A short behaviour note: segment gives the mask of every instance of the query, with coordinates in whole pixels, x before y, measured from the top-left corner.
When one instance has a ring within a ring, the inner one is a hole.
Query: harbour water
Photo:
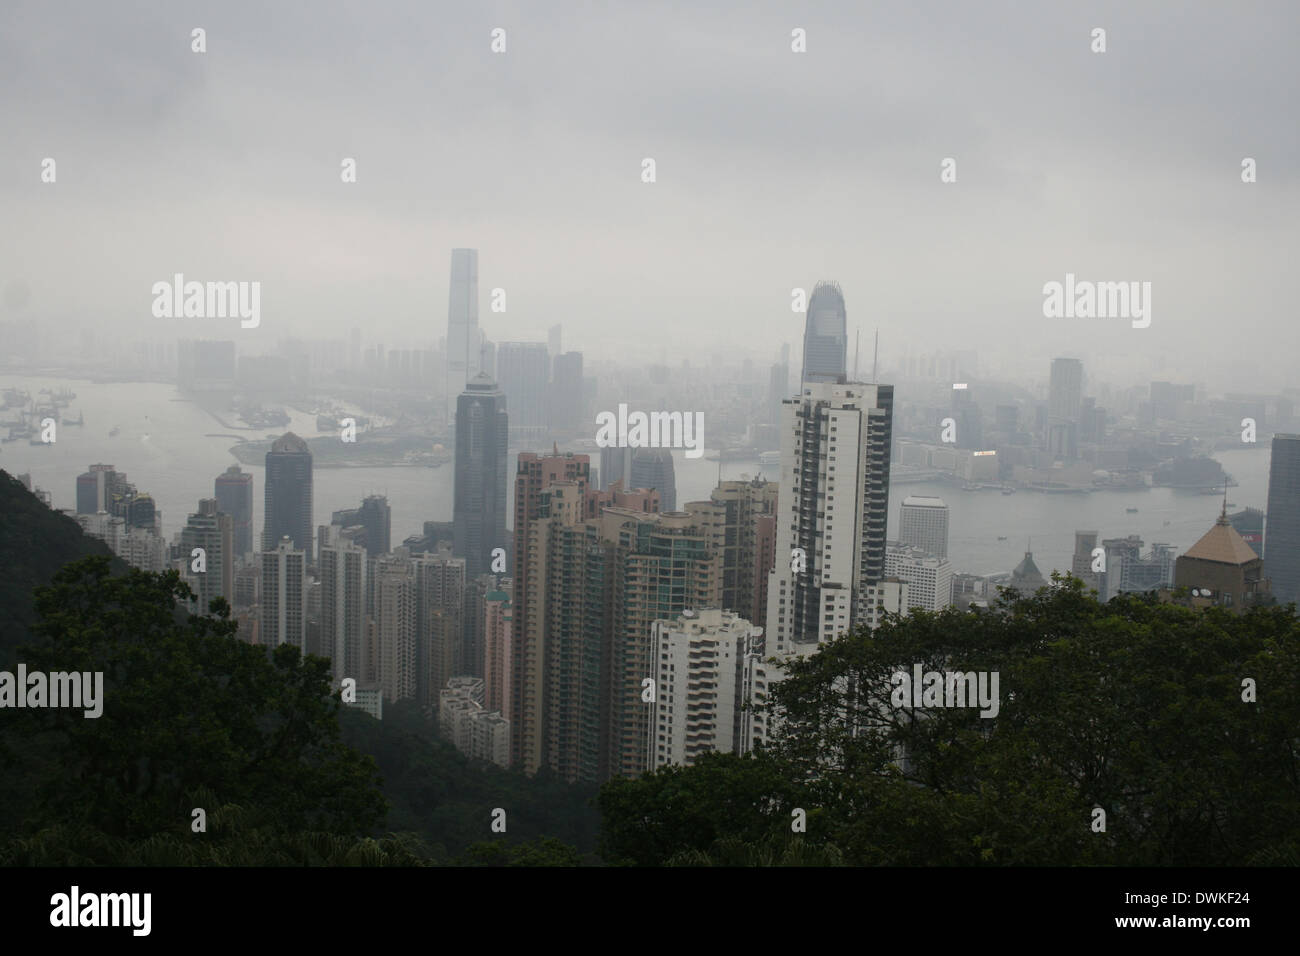
[[[111,463],[142,491],[150,491],[163,515],[163,530],[169,541],[201,498],[213,495],[213,480],[236,460],[228,451],[236,441],[231,432],[169,385],[148,383],[93,384],[88,381],[0,375],[0,386],[22,388],[36,396],[41,388],[69,388],[78,395],[62,413],[70,419],[83,412],[84,426],[60,426],[53,446],[31,446],[25,440],[0,444],[0,467],[13,474],[31,472],[35,484],[52,493],[55,508],[75,509],[75,478],[95,462]],[[949,558],[956,570],[984,574],[1010,571],[1030,546],[1042,574],[1070,568],[1074,530],[1097,530],[1102,538],[1140,534],[1147,548],[1159,541],[1185,551],[1213,524],[1222,503],[1218,497],[1164,488],[1071,495],[1049,495],[1022,491],[1006,497],[995,490],[967,492],[943,483],[893,485],[890,492],[889,533],[895,535],[902,498],[912,494],[941,496],[950,508]],[[332,511],[356,507],[367,494],[386,494],[392,511],[393,543],[420,531],[425,520],[452,520],[454,468],[450,463],[438,467],[402,466],[314,469],[313,525],[328,523]],[[1228,491],[1235,506],[1265,508],[1269,457],[1266,441],[1257,449],[1217,453],[1216,457],[1239,484]],[[706,458],[688,459],[674,452],[678,503],[706,499],[718,480],[719,464]],[[253,441],[290,429],[306,439],[318,436],[314,416],[287,409],[292,421],[286,429],[237,433]],[[779,474],[755,461],[732,461],[720,465],[723,479]],[[255,532],[261,534],[264,467],[243,465],[255,480]]]

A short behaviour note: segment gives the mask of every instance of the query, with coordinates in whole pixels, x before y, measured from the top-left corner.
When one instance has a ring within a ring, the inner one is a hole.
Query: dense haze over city
[[[997,877],[880,900],[900,916],[943,895],[948,921],[1028,903],[1065,926],[1250,927],[1248,868],[1300,866],[1300,389],[1294,280],[1300,200],[1300,7],[1278,3],[573,3],[9,2],[0,7],[0,867],[59,867],[49,925],[150,928],[184,913],[145,867],[941,867],[982,867]],[[99,892],[80,869],[140,867],[139,893]],[[427,890],[367,878],[349,911]],[[1179,868],[1215,868],[1223,886],[1191,907]],[[1018,886],[998,874],[1042,865],[1061,868]]]
[[[1232,390],[1286,385],[1283,358],[1300,340],[1288,311],[1300,142],[1288,116],[1297,96],[1296,9],[1285,4],[1069,5],[759,4],[700,4],[668,11],[631,3],[540,8],[530,4],[394,3],[375,6],[127,3],[84,7],[17,2],[0,11],[0,103],[7,121],[0,190],[8,227],[0,238],[0,320],[35,324],[55,340],[82,327],[129,337],[172,336],[177,322],[150,316],[148,287],[170,274],[263,281],[263,325],[239,336],[241,349],[270,351],[279,337],[343,335],[357,323],[391,346],[430,347],[442,332],[447,248],[480,248],[483,287],[509,290],[509,311],[482,320],[494,340],[540,339],[555,322],[594,359],[701,364],[695,352],[770,362],[783,342],[797,342],[789,290],[834,276],[847,291],[850,331],[881,332],[882,369],[912,348],[979,349],[985,375],[1042,377],[1042,357],[1072,353],[1120,386],[1165,376]],[[1112,320],[1044,319],[1041,287],[1065,275],[1153,282],[1154,316],[1146,330]],[[46,155],[59,161],[58,190],[42,189],[30,170]],[[203,58],[176,41],[201,21],[213,39]],[[499,23],[509,27],[504,57],[477,41]],[[1109,32],[1104,56],[1077,40],[1099,24]],[[340,158],[357,159],[357,183],[340,188]],[[1258,183],[1240,182],[1241,158],[1257,159]],[[791,55],[791,29],[806,29],[808,53]],[[957,159],[957,183],[939,183],[943,158]],[[644,157],[657,160],[657,182],[639,180]]]

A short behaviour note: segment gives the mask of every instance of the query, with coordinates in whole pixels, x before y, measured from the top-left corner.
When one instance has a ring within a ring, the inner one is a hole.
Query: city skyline
[[[1288,42],[1298,11],[1273,3],[1234,11],[1101,8],[1111,48],[1093,53],[1090,25],[1063,9],[951,8],[943,32],[921,11],[901,7],[887,17],[815,4],[799,17],[751,9],[739,24],[716,2],[665,20],[623,6],[597,13],[511,11],[507,52],[493,56],[487,29],[464,10],[431,11],[414,3],[320,18],[304,46],[296,13],[228,8],[210,22],[211,50],[191,52],[187,14],[129,4],[79,13],[20,1],[0,13],[0,59],[16,67],[0,94],[9,122],[0,195],[14,229],[0,238],[0,323],[19,322],[56,341],[74,342],[83,328],[137,329],[144,338],[173,333],[177,322],[150,315],[150,285],[179,271],[197,279],[263,282],[261,325],[235,331],[259,353],[281,338],[370,328],[377,340],[430,349],[446,334],[440,303],[451,301],[446,249],[480,249],[481,329],[493,340],[544,340],[555,322],[595,360],[637,347],[670,361],[679,342],[697,336],[708,351],[762,343],[760,362],[790,338],[791,292],[829,274],[856,291],[864,340],[879,326],[884,355],[939,341],[955,349],[981,347],[1023,374],[1036,356],[1078,351],[1088,364],[1177,379],[1204,372],[1218,388],[1248,378],[1271,390],[1287,384],[1279,357],[1298,341],[1283,308],[1299,179],[1293,129],[1277,122],[1300,85]],[[1069,273],[1090,279],[1153,282],[1153,324],[1044,318],[1042,286]],[[459,69],[480,81],[473,97],[427,101],[416,92]],[[102,227],[129,212],[148,229],[106,257]],[[286,63],[315,78],[286,100],[263,95],[285,75]],[[248,151],[196,132],[235,118]],[[363,137],[337,124],[338,103],[371,117]],[[66,41],[38,52],[24,39],[42,28]],[[493,312],[486,294],[499,287],[509,295],[505,312]],[[807,30],[808,53],[791,52],[793,26]],[[42,158],[58,162],[57,182],[41,182]],[[644,157],[658,161],[655,183],[640,181]],[[61,282],[61,264],[77,260],[79,282]],[[1241,181],[1244,157],[1258,162],[1257,182]],[[90,100],[66,96],[64,83],[99,92]],[[355,159],[356,183],[341,182],[340,163]],[[1080,118],[1099,134],[1077,149]],[[944,159],[956,159],[956,181],[940,180]],[[1225,335],[1241,336],[1239,352],[1214,346]],[[150,65],[143,83],[123,82],[143,62]],[[396,52],[357,42],[381,34]],[[555,97],[521,96],[523,80]],[[432,131],[459,130],[455,150]],[[860,209],[890,229],[862,228]],[[643,85],[657,94],[629,112]],[[585,82],[593,69],[608,75],[597,88]],[[683,232],[682,220],[717,224]],[[522,137],[532,159],[515,160]],[[705,81],[722,67],[728,83]],[[308,231],[313,243],[284,242]]]

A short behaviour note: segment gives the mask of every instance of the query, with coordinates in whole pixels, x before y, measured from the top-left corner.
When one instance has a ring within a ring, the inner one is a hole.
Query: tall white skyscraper
[[[390,703],[416,696],[418,679],[417,662],[417,644],[418,632],[416,614],[415,573],[408,556],[394,555],[371,560],[370,575],[371,601],[370,640],[372,646],[367,649],[373,656],[367,677],[381,684],[384,696]]]
[[[947,558],[949,525],[949,509],[940,497],[918,496],[906,496],[900,508],[899,544],[918,549],[939,558]]]
[[[455,417],[457,399],[468,383],[480,370],[480,348],[482,343],[478,325],[478,274],[477,249],[453,249],[451,261],[447,342],[446,408],[449,421]]]
[[[323,653],[331,657],[335,681],[349,676],[357,681],[362,679],[362,656],[365,640],[367,555],[365,550],[349,540],[342,539],[321,548],[320,560],[321,588],[321,644]]]
[[[747,688],[745,662],[763,632],[734,613],[713,608],[684,612],[675,619],[653,621],[651,632],[657,692],[650,721],[648,767],[652,770],[669,765],[692,765],[701,754],[714,751],[742,753],[742,720]]]
[[[769,580],[766,653],[770,656],[807,655],[856,624],[877,625],[881,611],[899,609],[900,584],[885,580],[886,522],[894,386],[805,382],[800,396],[782,402],[781,431],[782,478],[776,527],[776,563]]]
[[[898,578],[907,584],[905,606],[909,609],[920,609],[928,611],[938,611],[952,603],[952,568],[946,558],[938,557],[921,549],[904,546],[890,546],[886,552],[886,570],[889,576]]]
[[[292,540],[283,536],[276,549],[262,552],[262,597],[260,643],[273,647],[289,642],[305,652],[306,626],[306,551],[294,547]]]

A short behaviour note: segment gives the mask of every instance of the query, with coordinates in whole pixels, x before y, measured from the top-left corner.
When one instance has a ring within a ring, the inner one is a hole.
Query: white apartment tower
[[[769,578],[766,649],[769,656],[810,655],[821,645],[860,623],[875,628],[883,610],[897,610],[901,598],[899,582],[885,580],[887,504],[892,422],[893,386],[855,383],[805,382],[800,396],[782,402],[781,439],[782,481],[776,525],[776,565]]]
[[[914,495],[905,497],[900,508],[899,544],[918,549],[939,558],[946,558],[948,549],[949,509],[940,497]]]
[[[306,551],[295,548],[291,539],[285,535],[274,550],[262,552],[262,598],[260,640],[263,645],[273,647],[289,642],[305,652],[306,622],[305,604],[306,588]]]
[[[656,692],[649,724],[648,767],[652,770],[669,765],[692,765],[700,754],[715,751],[742,753],[743,732],[742,719],[748,688],[746,662],[763,631],[734,613],[714,608],[697,611],[685,611],[675,619],[654,621],[651,628],[652,656]]]
[[[907,584],[904,606],[908,609],[920,609],[937,612],[952,603],[952,567],[946,558],[940,558],[922,549],[891,544],[886,554],[886,571],[889,576],[896,577]]]
[[[350,540],[340,539],[336,543],[322,546],[320,558],[321,590],[321,648],[332,660],[332,672],[335,682],[347,677],[362,679],[362,657],[365,643],[367,564],[366,551]]]

